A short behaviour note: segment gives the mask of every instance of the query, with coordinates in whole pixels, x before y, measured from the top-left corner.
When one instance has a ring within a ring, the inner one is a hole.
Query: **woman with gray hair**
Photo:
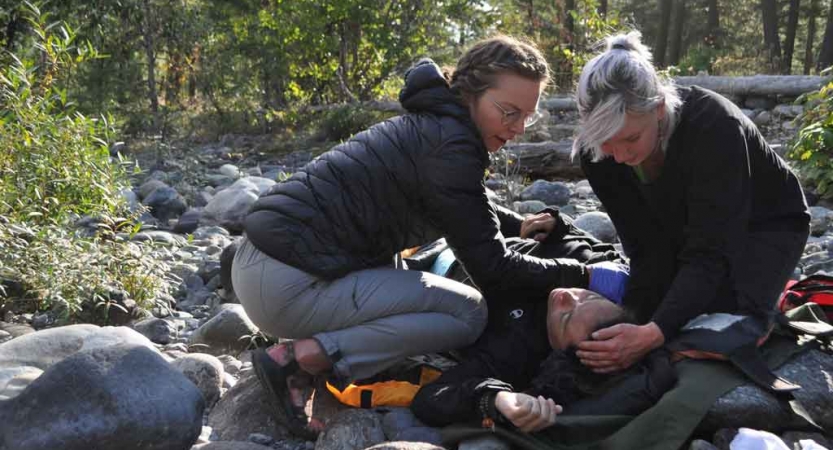
[[[752,122],[728,99],[701,87],[679,87],[658,75],[638,31],[608,37],[606,50],[587,63],[581,75],[576,93],[581,122],[572,155],[580,155],[585,174],[614,223],[631,264],[631,277],[622,303],[637,314],[640,325],[622,324],[595,332],[590,340],[578,345],[581,362],[600,373],[623,369],[676,335],[687,322],[703,313],[726,312],[749,322],[748,337],[752,343],[768,335],[774,317],[776,301],[802,253],[809,230],[809,213],[799,182],[787,165],[770,147]]]

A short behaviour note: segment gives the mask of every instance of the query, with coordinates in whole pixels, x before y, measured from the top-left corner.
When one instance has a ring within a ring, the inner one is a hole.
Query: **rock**
[[[366,450],[445,450],[444,447],[428,443],[422,442],[398,441],[391,441],[389,442],[385,442],[367,448]]]
[[[568,203],[571,195],[570,188],[563,183],[559,182],[551,182],[543,180],[536,180],[533,184],[524,189],[520,195],[520,200],[539,200],[543,202],[547,205],[553,205],[562,206]]]
[[[382,425],[383,431],[389,441],[416,441],[429,443],[437,445],[442,445],[442,440],[438,429],[427,426],[416,418],[409,408],[390,407],[384,415],[382,419]]]
[[[830,223],[833,218],[833,211],[821,206],[811,206],[809,208],[811,216],[810,226],[812,235],[817,237],[823,235],[830,227]]]
[[[230,164],[224,164],[218,169],[219,173],[226,177],[234,179],[239,178],[240,174],[240,170],[237,166]]]
[[[536,200],[529,200],[523,201],[513,202],[512,206],[514,210],[520,214],[534,214],[539,212],[547,207],[546,203]]]
[[[216,194],[209,203],[205,206],[200,223],[202,225],[219,225],[233,232],[241,232],[243,229],[242,222],[248,212],[250,207],[257,199],[259,195],[256,187],[252,183],[251,188],[245,189],[234,189],[230,187]],[[241,178],[238,183],[246,180]]]
[[[725,427],[738,428],[742,427],[779,432],[791,429],[800,429],[806,426],[804,421],[794,414],[786,403],[780,401],[771,394],[752,384],[744,384],[719,398],[710,409],[699,426],[706,431]],[[774,372],[787,380],[803,387],[794,394],[817,424],[829,430],[833,425],[833,358],[818,350],[810,350],[797,355]]]
[[[125,201],[126,204],[129,211],[134,212],[137,210],[140,204],[139,199],[136,193],[131,189],[126,188],[119,191],[119,193]]]
[[[217,401],[220,397],[224,372],[223,364],[217,358],[210,355],[199,353],[188,354],[171,362],[171,365],[177,369],[199,389],[205,400],[207,408],[211,408]]]
[[[575,219],[574,225],[581,229],[586,231],[603,242],[608,243],[614,243],[617,238],[617,232],[609,216],[602,212],[595,211],[582,214]]]
[[[701,439],[697,439],[693,441],[689,447],[689,450],[718,450],[718,448],[713,445],[709,442]]]
[[[145,336],[152,342],[164,345],[170,343],[176,335],[176,328],[169,321],[153,317],[134,323],[133,329]]]
[[[288,436],[287,429],[274,418],[272,399],[259,383],[253,371],[249,370],[243,373],[238,383],[227,391],[220,399],[208,415],[207,424],[215,430],[219,439],[230,441],[240,441],[247,440],[249,435],[256,433],[260,433],[276,437]]]
[[[169,186],[160,180],[151,178],[141,185],[138,190],[138,195],[141,200],[147,197],[158,188],[163,187]]]
[[[122,450],[126,448],[143,449],[188,449],[196,440],[202,428],[203,398],[195,386],[175,370],[155,351],[139,345],[120,344],[97,348],[84,349],[51,366],[19,395],[0,404],[0,433],[6,448],[18,450],[57,448],[64,450]]]
[[[226,304],[227,309],[223,310],[195,331],[190,340],[190,345],[203,344],[209,347],[204,351],[217,356],[225,353],[236,354],[246,349],[249,343],[245,336],[253,336],[258,332],[258,328],[253,324],[246,314],[241,305],[237,304]]]
[[[202,445],[198,445],[191,448],[191,450],[272,450],[272,447],[262,445],[250,442],[240,441],[215,441]]]
[[[769,124],[772,120],[772,114],[768,111],[762,111],[756,115],[753,119],[753,121],[756,125],[761,126]]]
[[[746,108],[740,108],[741,112],[748,118],[750,119],[754,118],[754,117],[756,113],[754,110]]]
[[[199,225],[200,219],[202,216],[202,208],[190,208],[181,215],[173,229],[174,232],[182,234],[186,234],[191,233],[197,229]]]
[[[277,184],[275,180],[262,177],[255,176],[251,176],[244,179],[249,183],[257,187],[258,195],[262,195],[268,191],[271,187]]]
[[[774,108],[776,104],[775,100],[770,97],[766,96],[748,96],[744,102],[744,106],[748,108],[762,110],[769,110]]]
[[[147,241],[166,244],[169,245],[178,246],[186,244],[187,240],[182,236],[165,231],[157,230],[151,230],[149,231],[142,231],[134,235],[130,240],[137,242],[147,242]]]
[[[781,438],[790,449],[801,449],[802,447],[800,441],[810,440],[823,447],[828,449],[833,448],[831,443],[823,434],[816,432],[790,431],[780,435]]]
[[[224,248],[220,256],[220,277],[222,288],[224,289],[229,302],[235,302],[236,297],[232,283],[231,274],[232,264],[234,257],[241,242],[240,240],[236,240]]]
[[[795,105],[781,104],[773,108],[773,113],[777,114],[783,117],[790,118],[794,118],[800,115],[804,112],[804,107],[801,105]]]
[[[458,444],[458,450],[511,450],[511,446],[504,441],[494,436],[482,436],[473,439],[469,439],[462,441]]]
[[[204,282],[207,282],[216,276],[220,274],[221,270],[221,264],[219,260],[204,259],[199,266],[198,270],[197,275],[202,278]]]
[[[9,333],[13,339],[27,334],[34,333],[36,330],[29,325],[25,324],[12,323],[0,321],[0,330]]]
[[[147,196],[142,199],[142,204],[149,207],[154,217],[164,222],[180,215],[188,208],[184,198],[173,188],[168,186],[162,186],[155,189]]]
[[[737,434],[739,430],[732,428],[723,428],[715,432],[714,436],[712,441],[714,446],[721,450],[730,450],[730,444]]]
[[[315,446],[316,450],[362,450],[385,441],[385,437],[379,416],[371,411],[362,409],[349,409],[338,414],[329,421],[324,432],[320,434]]]
[[[127,327],[101,327],[85,324],[52,328],[20,336],[0,345],[0,400],[15,397],[42,373],[54,364],[82,350],[90,350],[124,344],[143,346],[159,354],[152,342],[137,332]]]

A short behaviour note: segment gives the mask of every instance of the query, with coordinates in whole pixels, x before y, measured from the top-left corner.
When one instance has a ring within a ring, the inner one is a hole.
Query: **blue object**
[[[446,275],[451,265],[456,259],[456,258],[451,248],[447,248],[440,253],[436,258],[429,271],[432,273],[442,276]]]
[[[606,261],[586,266],[591,270],[588,289],[602,295],[617,304],[621,304],[629,278],[629,266],[612,262]]]

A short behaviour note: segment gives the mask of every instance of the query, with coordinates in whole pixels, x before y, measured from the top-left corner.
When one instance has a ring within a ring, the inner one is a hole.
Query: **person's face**
[[[504,73],[497,76],[493,87],[486,90],[470,104],[471,115],[483,138],[485,146],[490,153],[496,152],[508,141],[525,132],[525,120],[536,115],[539,98],[543,83],[511,73]]]
[[[599,324],[613,320],[621,313],[622,308],[604,297],[589,290],[576,288],[558,288],[551,291],[548,300],[547,329],[550,346],[554,349],[564,350],[581,342],[588,339]]]
[[[655,151],[659,151],[660,144],[659,139],[660,132],[659,127],[660,120],[665,111],[662,105],[654,111],[642,114],[627,112],[623,127],[613,136],[602,144],[601,149],[605,155],[613,156],[616,162],[625,164],[629,166],[638,166],[651,156]]]

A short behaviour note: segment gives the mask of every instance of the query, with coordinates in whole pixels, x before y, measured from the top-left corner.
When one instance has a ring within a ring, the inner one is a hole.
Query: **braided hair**
[[[469,99],[476,98],[482,93],[494,85],[496,77],[500,74],[509,72],[536,81],[540,81],[545,85],[550,81],[550,74],[548,62],[534,44],[509,36],[499,35],[476,42],[459,60],[454,70],[445,69],[444,74],[453,93],[462,99]]]

